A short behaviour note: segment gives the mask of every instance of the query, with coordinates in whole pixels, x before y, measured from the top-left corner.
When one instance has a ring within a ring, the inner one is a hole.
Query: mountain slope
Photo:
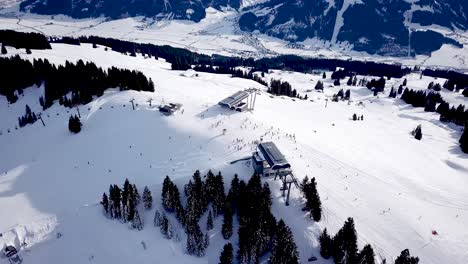
[[[24,112],[25,103],[34,111],[40,111],[38,99],[42,89],[35,87],[27,88],[16,104],[8,105],[4,97],[0,97],[0,148],[3,154],[0,160],[0,207],[10,215],[0,219],[0,245],[28,243],[21,251],[26,263],[119,263],[152,263],[163,259],[165,263],[216,263],[222,246],[226,243],[219,231],[222,219],[216,219],[207,256],[200,258],[188,256],[185,252],[184,233],[181,228],[182,241],[166,240],[152,224],[153,210],[142,213],[145,224],[143,231],[128,230],[127,225],[104,218],[98,200],[111,183],[120,185],[127,177],[141,189],[147,184],[153,193],[155,207],[161,204],[160,191],[163,178],[168,174],[182,188],[196,169],[222,171],[227,185],[234,172],[246,180],[253,172],[250,164],[229,162],[251,155],[256,141],[261,138],[275,142],[291,164],[297,178],[316,177],[324,211],[322,222],[314,223],[301,210],[303,202],[297,189],[293,189],[291,205],[286,208],[280,189],[280,182],[270,178],[262,179],[270,184],[273,200],[273,213],[291,226],[303,264],[313,254],[318,256],[319,248],[317,237],[324,226],[333,234],[340,228],[347,217],[354,217],[360,246],[370,242],[376,252],[377,258],[386,257],[389,264],[405,247],[421,258],[421,263],[434,264],[446,263],[467,264],[468,231],[465,227],[468,216],[468,205],[466,199],[467,174],[466,155],[460,152],[457,141],[461,132],[456,128],[439,122],[436,115],[386,97],[374,97],[367,88],[342,85],[342,89],[351,89],[352,103],[324,101],[339,89],[331,87],[333,80],[325,79],[325,93],[310,91],[321,78],[321,74],[304,74],[273,70],[264,77],[286,80],[302,94],[308,94],[310,101],[267,95],[266,89],[253,81],[206,73],[196,75],[170,70],[170,65],[163,60],[146,59],[139,55],[132,57],[91,45],[76,46],[53,44],[51,50],[35,51],[30,56],[19,50],[8,48],[9,54],[18,53],[24,58],[48,58],[51,62],[59,64],[80,59],[93,61],[100,67],[115,66],[139,70],[155,81],[155,93],[108,90],[103,96],[80,108],[84,127],[79,134],[73,135],[66,129],[69,115],[77,111],[56,104],[44,112],[45,128],[40,122],[15,130],[18,115]],[[219,108],[217,102],[232,93],[250,87],[260,88],[254,112],[240,113]],[[160,115],[155,105],[164,101],[182,103],[184,111],[168,117]],[[413,89],[425,89],[430,81],[445,82],[413,74],[408,77],[408,86]],[[452,103],[467,102],[463,96],[443,90],[442,95]],[[408,132],[421,123],[424,135],[421,141],[414,140]],[[387,81],[386,91],[401,84],[401,78]],[[353,113],[364,115],[364,121],[354,122],[349,119]],[[133,98],[138,105],[134,112],[129,101]],[[332,263],[319,257],[319,264]],[[153,108],[148,105],[148,98],[153,98]],[[147,244],[147,250],[142,249],[141,240]],[[431,230],[437,230],[438,236],[431,235]],[[231,242],[236,245],[235,234]]]

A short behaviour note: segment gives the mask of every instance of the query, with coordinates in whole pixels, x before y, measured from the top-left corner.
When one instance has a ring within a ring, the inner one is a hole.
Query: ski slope
[[[184,232],[180,230],[181,241],[166,240],[152,224],[154,209],[141,214],[146,227],[141,231],[130,230],[126,225],[105,218],[98,202],[110,184],[122,184],[126,177],[142,191],[147,184],[153,193],[154,206],[161,207],[160,191],[163,178],[168,175],[182,188],[196,169],[222,171],[227,189],[234,173],[247,180],[254,171],[246,162],[229,163],[252,154],[255,140],[274,141],[289,161],[297,178],[316,177],[324,211],[323,221],[314,224],[301,210],[303,202],[297,189],[293,189],[291,205],[286,207],[280,191],[280,183],[268,178],[273,197],[273,213],[278,219],[283,218],[292,229],[303,264],[313,254],[320,259],[315,263],[332,263],[319,257],[318,235],[325,227],[333,234],[342,226],[347,217],[354,217],[360,248],[367,243],[373,245],[379,264],[384,257],[390,264],[405,247],[421,259],[421,263],[438,264],[443,263],[464,264],[468,262],[468,194],[468,156],[460,151],[457,142],[461,134],[460,127],[439,123],[437,115],[384,96],[374,97],[365,87],[340,87],[351,90],[352,103],[325,101],[340,88],[331,88],[332,80],[326,78],[324,94],[313,91],[315,84],[322,76],[272,70],[266,77],[286,80],[302,94],[307,93],[310,100],[302,101],[268,95],[265,87],[253,81],[206,73],[190,74],[170,70],[170,64],[162,60],[132,57],[88,45],[76,46],[53,44],[53,49],[25,54],[23,50],[8,49],[9,55],[16,53],[25,58],[45,58],[56,64],[79,60],[92,61],[103,68],[113,66],[140,70],[155,82],[156,91],[152,93],[109,89],[103,96],[80,108],[83,130],[74,136],[68,130],[68,117],[78,111],[54,105],[43,113],[45,128],[40,122],[15,130],[18,116],[23,113],[27,103],[33,111],[41,111],[38,100],[42,87],[30,87],[14,105],[7,105],[5,97],[0,97],[0,207],[3,213],[0,219],[0,246],[12,243],[19,247],[25,241],[27,245],[20,248],[25,263],[160,263],[217,263],[220,251],[226,242],[220,232],[222,218],[218,217],[210,234],[210,246],[205,257],[199,258],[186,255]],[[251,87],[260,89],[253,112],[239,113],[220,108],[216,103],[237,91]],[[168,102],[181,103],[183,110],[172,116],[162,116],[155,105]],[[423,89],[434,79],[408,75],[408,87]],[[423,140],[417,141],[409,134],[418,124],[422,124]],[[467,103],[467,99],[453,94],[450,102]],[[398,86],[403,80],[393,79],[387,83],[386,94],[392,85]],[[353,113],[364,116],[364,121],[350,121]],[[135,99],[137,110],[132,110],[130,99]],[[205,232],[205,215],[199,224]],[[237,229],[230,241],[236,243]],[[146,101],[153,98],[152,108]],[[437,236],[430,234],[434,229],[438,232]]]

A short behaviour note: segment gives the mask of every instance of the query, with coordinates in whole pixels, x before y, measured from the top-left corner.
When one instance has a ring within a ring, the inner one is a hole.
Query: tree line
[[[304,58],[293,55],[278,56],[273,58],[266,58],[255,60],[251,58],[230,57],[217,55],[210,56],[189,51],[185,49],[171,47],[166,45],[160,46],[147,43],[139,43],[95,36],[82,36],[77,39],[79,43],[92,43],[109,47],[118,52],[132,54],[138,53],[147,54],[162,58],[171,63],[176,64],[176,68],[181,70],[188,69],[186,65],[194,65],[198,64],[202,65],[221,66],[232,68],[242,66],[251,67],[258,71],[266,72],[270,69],[292,70],[305,73],[313,71],[315,69],[326,69],[334,71],[338,67],[347,69],[360,75],[386,76],[389,77],[399,78],[411,72],[411,69],[400,65],[371,62],[318,58]],[[61,43],[67,42],[76,44],[78,42],[68,37],[66,38],[55,38],[50,41]]]
[[[19,32],[11,30],[0,30],[0,42],[3,45],[10,46],[19,49],[19,48],[32,49],[37,49],[41,50],[46,49],[52,49],[48,40],[43,34],[37,33],[33,33]]]
[[[443,122],[449,122],[454,123],[460,126],[465,126],[464,134],[462,136],[459,141],[462,150],[466,153],[468,153],[467,140],[465,140],[463,136],[467,134],[468,118],[468,109],[465,109],[465,106],[461,104],[457,106],[459,107],[451,106],[450,104],[443,100],[439,93],[431,90],[429,91],[424,91],[420,90],[416,91],[406,88],[403,93],[401,97],[403,101],[416,107],[424,107],[424,111],[431,112],[436,112],[440,114],[439,120]]]
[[[222,236],[227,240],[233,235],[233,216],[237,215],[239,226],[238,232],[239,240],[237,252],[229,242],[225,245],[220,255],[220,263],[232,263],[235,257],[239,263],[258,263],[260,257],[269,254],[270,263],[299,263],[299,254],[291,230],[282,219],[277,221],[271,212],[272,198],[268,183],[262,184],[259,175],[253,175],[248,182],[239,179],[236,174],[232,180],[230,188],[226,195],[224,187],[224,180],[221,173],[215,174],[210,171],[202,178],[201,173],[197,170],[183,189],[183,193],[187,198],[184,206],[181,201],[181,193],[176,185],[167,175],[164,179],[161,192],[162,214],[159,210],[155,211],[154,224],[166,238],[174,238],[179,239],[177,225],[171,222],[168,215],[172,214],[182,227],[187,236],[186,249],[188,254],[199,256],[204,256],[209,245],[209,236],[201,230],[209,231],[214,227],[213,220],[218,217],[224,217],[221,229]],[[104,193],[101,202],[105,215],[111,218],[131,223],[132,227],[139,229],[143,226],[137,209],[140,200],[137,188],[126,180],[122,189],[114,184],[109,187],[109,195]],[[204,214],[208,215],[204,229],[200,225],[200,219]],[[144,207],[150,209],[151,205],[146,206],[145,197],[151,196],[143,194]]]
[[[241,69],[238,69],[224,66],[214,67],[210,65],[195,65],[192,69],[198,72],[203,72],[219,74],[229,74],[233,77],[248,79],[252,80],[261,84],[261,85],[268,86],[268,83],[263,80],[264,73],[262,73],[260,77],[258,74],[254,74],[254,70],[253,69],[248,71],[247,72]]]
[[[39,99],[41,106],[45,109],[51,106],[56,99],[62,102],[67,102],[66,106],[71,106],[79,104],[85,104],[91,102],[93,96],[101,96],[107,88],[118,87],[122,90],[154,91],[154,84],[150,77],[149,80],[144,74],[138,71],[112,67],[106,70],[102,69],[91,62],[84,62],[80,59],[76,64],[67,61],[64,65],[57,66],[51,63],[46,59],[34,59],[32,63],[28,60],[24,60],[17,56],[7,58],[0,58],[0,70],[5,77],[0,84],[0,94],[7,97],[8,102],[13,103],[18,99],[18,95],[22,94],[22,90],[33,85],[39,86],[44,83],[44,96]],[[71,93],[70,99],[65,95]]]

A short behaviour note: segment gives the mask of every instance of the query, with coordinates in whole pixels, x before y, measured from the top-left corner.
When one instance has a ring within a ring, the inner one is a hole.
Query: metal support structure
[[[78,107],[76,107],[78,113],[78,117],[81,118],[80,112]]]
[[[132,103],[132,107],[134,111],[135,110],[134,101],[136,99],[130,99],[132,100],[128,101]]]
[[[256,94],[258,90],[259,89],[254,88],[250,88],[246,90],[245,91],[249,93],[249,97],[248,95],[247,100],[248,109],[250,110],[254,110],[256,98]]]
[[[153,106],[152,105],[152,100],[154,99],[150,98],[146,101],[149,102],[149,107]]]

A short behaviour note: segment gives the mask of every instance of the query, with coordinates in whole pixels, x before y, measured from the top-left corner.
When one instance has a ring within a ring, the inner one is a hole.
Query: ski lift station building
[[[250,96],[249,92],[245,91],[239,91],[224,99],[218,103],[220,106],[232,109],[241,112],[248,110],[248,105],[246,101],[245,100]]]
[[[257,151],[253,153],[252,160],[252,164],[254,168],[255,172],[262,176],[268,177],[269,176],[283,176],[287,175],[291,173],[291,166],[288,162],[284,156],[273,142],[263,142],[258,145]]]

